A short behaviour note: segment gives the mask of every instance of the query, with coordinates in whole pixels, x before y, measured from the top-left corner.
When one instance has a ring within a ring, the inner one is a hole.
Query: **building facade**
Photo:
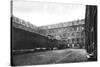
[[[35,26],[32,24],[23,20],[13,16],[12,22],[14,23],[12,23],[14,27],[18,28],[31,32],[35,33],[48,38],[49,39],[51,40],[48,41],[48,45],[53,45],[51,46],[55,45],[53,46],[57,45],[55,46],[60,47],[63,45],[63,47],[79,48],[84,48],[85,46],[85,27],[84,29],[85,25],[85,20],[84,19],[80,20],[79,20],[68,22],[61,23],[55,24],[44,26],[39,27]]]
[[[40,28],[45,30],[45,35],[51,38],[52,39],[56,39],[62,41],[64,43],[65,41],[65,44],[69,47],[78,48],[76,47],[80,48],[78,47],[83,48],[84,48],[85,42],[85,30],[84,26],[85,24],[85,20],[83,19],[81,20],[73,21],[69,22],[65,23],[67,22],[63,23],[57,24],[45,26],[40,27]]]

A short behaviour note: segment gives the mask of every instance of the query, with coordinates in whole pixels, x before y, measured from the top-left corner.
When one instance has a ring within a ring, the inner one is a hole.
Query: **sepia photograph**
[[[55,64],[70,63],[89,62],[93,62],[98,60],[97,57],[97,15],[97,5],[91,5],[75,4],[67,3],[53,2],[37,1],[19,0],[11,0],[10,4],[11,6],[11,14],[10,19],[11,29],[11,66],[19,66],[34,65]]]

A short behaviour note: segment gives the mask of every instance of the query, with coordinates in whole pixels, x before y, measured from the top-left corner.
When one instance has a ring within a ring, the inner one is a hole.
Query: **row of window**
[[[33,29],[37,29],[37,27],[33,25],[29,22],[27,22],[16,17],[13,17],[13,22],[14,22],[18,23],[27,27],[29,27]]]
[[[83,26],[79,26],[77,27],[72,27],[66,28],[54,29],[47,30],[47,31],[49,34],[53,34],[58,33],[56,34],[60,33],[58,34],[62,33],[66,33],[70,32],[68,33],[76,31],[74,32],[80,32],[84,31],[84,27]]]
[[[49,35],[53,36],[57,39],[70,38],[75,38],[79,37],[77,38],[85,37],[85,32],[63,32],[59,33],[50,33],[46,34]]]
[[[85,43],[85,38],[77,38],[75,39],[68,39],[66,40],[68,44],[69,43]]]
[[[78,20],[76,21],[68,22],[62,23],[51,25],[40,27],[43,29],[50,29],[62,27],[65,27],[77,25],[85,24],[85,21],[83,20]]]

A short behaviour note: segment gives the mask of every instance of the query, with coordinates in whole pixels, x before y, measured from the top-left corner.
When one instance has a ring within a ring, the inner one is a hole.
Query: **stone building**
[[[14,16],[13,17],[12,21],[13,23],[12,22],[13,27],[21,29],[27,31],[34,33],[32,34],[42,35],[40,36],[48,39],[49,39],[47,45],[51,45],[55,47],[59,47],[63,46],[64,47],[79,48],[84,48],[85,46],[85,31],[84,24],[85,26],[85,21],[84,19],[80,20],[79,20],[68,22],[61,23],[55,24],[44,26],[39,26],[41,27],[35,26],[29,22],[27,22]],[[46,39],[45,41],[47,41]]]
[[[70,47],[75,47],[73,48],[79,47],[77,48],[81,47],[79,48],[84,48],[85,40],[85,29],[84,31],[85,20],[83,19],[81,20],[74,21],[68,22],[67,22],[56,24],[45,26],[38,27],[42,29],[43,29],[45,33],[43,34],[45,35],[51,38],[51,39],[55,39],[59,40],[63,42],[65,41],[67,46]]]

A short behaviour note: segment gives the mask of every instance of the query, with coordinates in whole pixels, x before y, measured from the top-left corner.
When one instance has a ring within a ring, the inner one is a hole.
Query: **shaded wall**
[[[48,38],[35,33],[30,32],[17,28],[16,28],[12,26],[12,49],[16,49],[14,50],[21,49],[31,49],[37,47],[47,47],[48,42]]]

